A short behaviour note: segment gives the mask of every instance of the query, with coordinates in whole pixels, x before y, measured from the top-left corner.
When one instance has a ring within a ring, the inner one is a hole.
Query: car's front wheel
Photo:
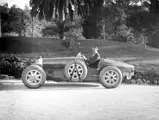
[[[44,70],[40,66],[36,65],[31,65],[26,68],[24,70],[22,74],[22,81],[26,87],[27,86],[29,88],[38,88],[42,86],[45,82],[46,78],[46,74]]]
[[[122,81],[122,74],[119,68],[113,66],[109,66],[104,68],[103,69],[100,73],[99,78],[100,83],[106,88],[115,88],[119,86]]]

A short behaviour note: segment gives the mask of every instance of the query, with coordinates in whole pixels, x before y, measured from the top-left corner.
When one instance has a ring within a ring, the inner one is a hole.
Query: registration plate
[[[130,80],[134,74],[135,73],[128,73],[127,75],[127,79]]]

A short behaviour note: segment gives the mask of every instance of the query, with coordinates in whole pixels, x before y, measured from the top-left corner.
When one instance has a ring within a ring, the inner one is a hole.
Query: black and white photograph
[[[0,120],[159,120],[159,0],[0,0]]]

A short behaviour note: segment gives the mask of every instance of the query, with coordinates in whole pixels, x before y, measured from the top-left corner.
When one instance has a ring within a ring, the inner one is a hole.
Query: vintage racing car
[[[120,85],[120,84],[125,77],[127,80],[131,79],[134,74],[134,66],[129,64],[113,60],[101,58],[98,64],[99,66],[98,68],[89,66],[86,62],[85,59],[86,58],[83,54],[79,53],[74,57],[66,57],[48,58],[44,58],[40,57],[40,58],[36,60],[37,61],[23,70],[22,75],[22,80],[25,86],[29,88],[38,88],[44,84],[46,80],[47,76],[52,76],[52,81],[62,81],[73,82],[94,81],[98,81],[106,88],[115,88]]]

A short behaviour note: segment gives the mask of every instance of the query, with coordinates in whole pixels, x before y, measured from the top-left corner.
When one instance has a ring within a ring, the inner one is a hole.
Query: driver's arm
[[[97,53],[93,55],[89,58],[90,59],[85,61],[89,64],[93,64],[98,60],[100,59],[100,55]]]

